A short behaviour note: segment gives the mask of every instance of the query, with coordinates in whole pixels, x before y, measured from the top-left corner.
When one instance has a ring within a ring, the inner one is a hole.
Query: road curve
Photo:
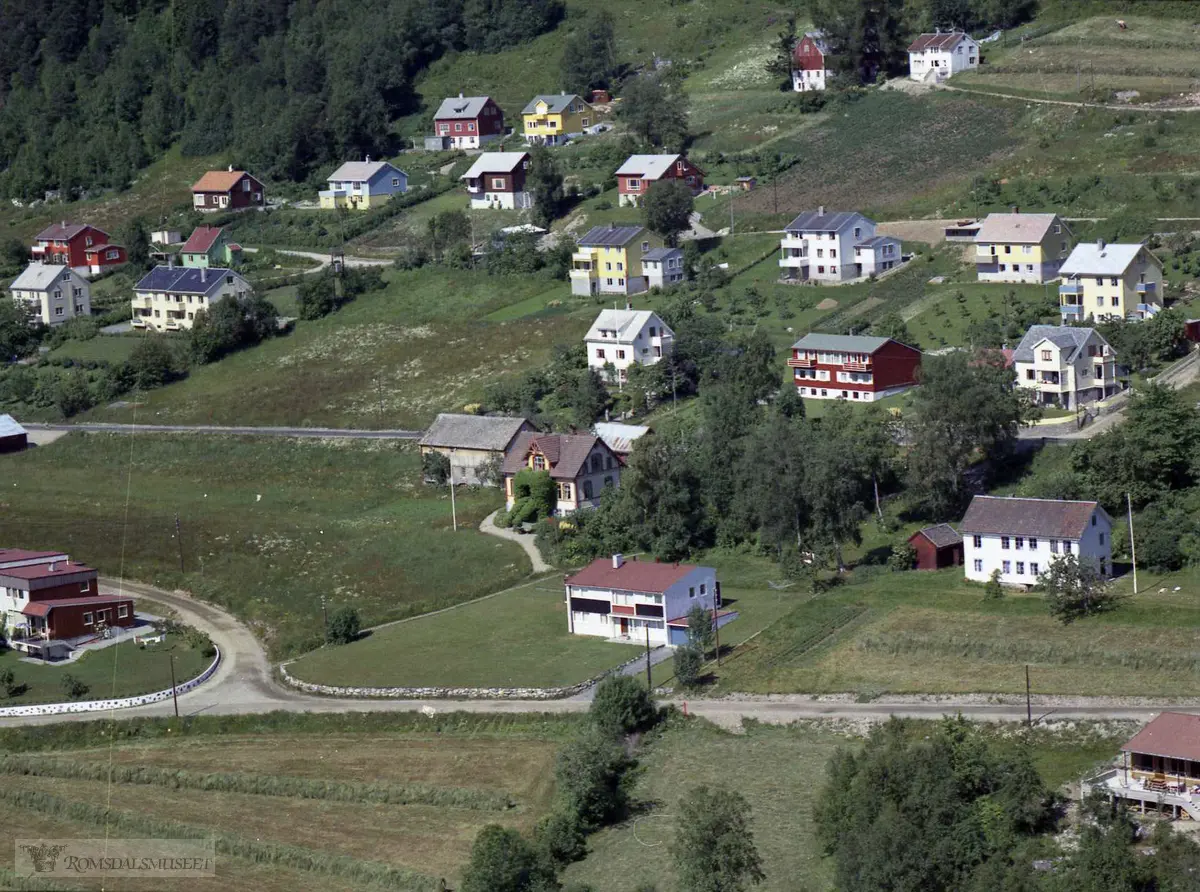
[[[182,715],[223,714],[255,714],[276,711],[323,713],[435,710],[503,714],[535,712],[566,713],[587,711],[589,703],[586,698],[546,701],[493,700],[375,700],[316,697],[285,687],[275,680],[272,666],[257,639],[245,625],[220,608],[178,592],[169,592],[139,583],[101,579],[103,591],[121,591],[138,599],[167,605],[177,613],[180,620],[207,631],[225,655],[220,668],[210,681],[178,697]],[[787,723],[799,720],[883,721],[890,717],[931,718],[957,714],[980,721],[1025,721],[1024,703],[983,703],[945,698],[933,703],[882,699],[866,703],[793,695],[766,698],[748,695],[732,695],[721,699],[677,700],[667,701],[725,727],[737,727],[745,717],[768,723]],[[1096,698],[1081,698],[1068,702],[1056,697],[1053,703],[1041,703],[1034,697],[1033,712],[1038,719],[1115,720],[1144,721],[1165,710],[1188,712],[1200,711],[1197,703],[1142,705],[1125,705]],[[0,727],[143,716],[169,716],[174,711],[170,700],[128,709],[54,716],[0,718]]]
[[[97,423],[59,424],[23,422],[26,429],[61,432],[117,433],[184,433],[214,435],[234,435],[332,439],[337,438],[379,440],[416,440],[424,435],[424,431],[410,430],[381,430],[302,427],[188,425]]]

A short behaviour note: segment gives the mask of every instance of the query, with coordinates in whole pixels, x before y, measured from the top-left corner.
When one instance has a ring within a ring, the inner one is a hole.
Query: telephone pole
[[[450,457],[448,479],[452,510],[452,523],[453,531],[457,532],[456,508],[454,482],[453,479],[453,467],[454,449],[450,449]]]
[[[176,718],[179,718],[179,713],[177,695],[177,691],[176,678],[174,668],[174,654],[169,654],[169,658],[171,674],[172,689],[172,693],[174,705],[174,713]]]
[[[179,568],[182,575],[185,572],[184,567],[184,558],[181,534],[181,527],[178,513],[174,514],[175,532],[175,536],[177,540],[179,563]]]
[[[1129,531],[1133,578],[1133,592],[1135,596],[1138,592],[1136,557],[1136,550],[1134,538],[1134,531],[1132,514],[1131,497],[1127,491],[1127,512]]]
[[[650,646],[649,625],[647,622],[646,627],[646,678],[648,690],[652,692],[653,688],[651,674],[651,653]]]
[[[321,594],[320,598],[323,617],[323,638],[325,643],[328,644],[328,633],[329,629],[327,607],[325,595]]]
[[[1026,689],[1027,711],[1027,727],[1032,728],[1031,696],[1030,673],[1028,664],[1025,665]]]

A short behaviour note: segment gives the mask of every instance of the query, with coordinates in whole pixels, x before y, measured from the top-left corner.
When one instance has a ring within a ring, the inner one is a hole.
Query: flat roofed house
[[[12,299],[28,308],[32,315],[45,325],[56,326],[78,316],[90,316],[90,283],[75,270],[65,265],[34,263],[30,264],[8,287]]]
[[[1084,781],[1081,792],[1085,796],[1097,789],[1112,798],[1126,801],[1133,809],[1143,812],[1153,812],[1171,817],[1200,820],[1200,715],[1164,711],[1152,720],[1121,747],[1120,764]]]
[[[1014,212],[989,214],[982,222],[975,238],[977,279],[982,282],[1045,283],[1059,276],[1061,267],[1068,254],[1073,236],[1067,224],[1054,214],[1029,214]]]
[[[420,454],[437,453],[446,456],[450,462],[452,483],[499,485],[485,480],[480,475],[491,462],[497,463],[497,470],[505,455],[521,432],[535,432],[534,426],[524,417],[480,416],[464,414],[440,413],[419,442]]]
[[[331,173],[328,179],[328,189],[319,192],[319,205],[324,209],[342,208],[364,210],[385,203],[394,196],[404,194],[407,190],[408,175],[387,161],[371,161],[369,155],[363,162],[347,162]]]
[[[922,354],[919,350],[888,338],[870,336],[809,333],[795,343],[787,363],[794,371],[794,382],[801,397],[816,399],[847,399],[853,401],[870,402],[900,393],[917,383]]]
[[[1098,240],[1076,245],[1060,268],[1061,282],[1059,288],[1060,312],[1064,323],[1087,321],[1143,320],[1157,314],[1163,307],[1163,264],[1144,244],[1112,243]]]
[[[544,434],[522,430],[506,454],[501,468],[505,483],[506,509],[511,510],[515,502],[514,477],[527,467],[536,471],[547,471],[556,485],[555,513],[561,515],[585,508],[598,507],[603,489],[619,487],[623,460],[601,439],[593,434]]]
[[[618,554],[608,558],[599,558],[576,573],[565,578],[565,598],[568,615],[568,631],[572,634],[644,642],[648,639],[651,644],[675,646],[687,643],[688,613],[697,606],[711,614],[719,627],[737,617],[735,611],[720,612],[720,586],[713,568],[687,564],[629,560]]]
[[[1033,391],[1037,404],[1069,409],[1105,399],[1119,392],[1115,352],[1104,338],[1092,328],[1068,326],[1033,325],[1025,334],[1013,352],[1013,366],[1017,385]]]
[[[525,209],[533,206],[533,194],[526,190],[526,179],[530,162],[529,152],[484,152],[478,156],[467,172],[459,177],[465,182],[471,209]]]
[[[1055,559],[1067,555],[1075,555],[1081,564],[1089,563],[1104,576],[1111,576],[1111,518],[1097,502],[975,495],[960,525],[964,546],[965,578],[972,581],[987,582],[997,570],[1000,583],[1032,587]]]

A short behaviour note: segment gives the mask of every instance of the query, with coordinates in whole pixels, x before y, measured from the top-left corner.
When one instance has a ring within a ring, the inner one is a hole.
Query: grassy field
[[[0,708],[66,700],[60,685],[62,677],[68,673],[86,684],[90,690],[83,699],[102,699],[133,696],[171,688],[170,656],[175,657],[175,676],[179,684],[200,674],[212,661],[212,657],[204,657],[199,650],[188,647],[179,636],[171,635],[162,643],[142,648],[130,641],[89,653],[69,665],[45,665],[21,660],[18,652],[12,650],[0,651],[0,669],[12,669],[17,683],[25,685],[26,689],[21,695],[9,698],[0,690]]]
[[[127,360],[139,341],[140,335],[100,335],[86,340],[67,340],[48,354],[50,359],[69,359],[86,362],[104,362],[116,365]]]
[[[529,573],[529,560],[516,545],[479,533],[474,527],[499,504],[499,491],[461,489],[457,501],[460,530],[452,533],[448,493],[419,484],[419,460],[412,445],[151,436],[76,434],[49,446],[5,458],[9,473],[0,514],[0,540],[15,546],[62,548],[106,573],[188,590],[231,609],[254,628],[274,655],[293,654],[321,641],[321,597],[332,606],[356,606],[366,625],[417,614],[501,589]],[[185,573],[179,572],[179,544],[174,537],[175,516],[181,523]]]
[[[913,338],[914,345],[927,350],[949,345],[964,346],[969,344],[968,328],[973,323],[981,323],[990,318],[1002,323],[1026,308],[1044,310],[1041,321],[1058,323],[1057,285],[1016,285],[970,281],[931,288],[924,297],[903,309],[901,313]]]

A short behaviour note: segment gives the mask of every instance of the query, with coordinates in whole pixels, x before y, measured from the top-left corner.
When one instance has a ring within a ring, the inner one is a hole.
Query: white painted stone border
[[[457,687],[339,687],[306,682],[295,678],[288,673],[286,662],[278,667],[285,683],[308,693],[347,698],[422,699],[485,699],[550,700],[567,698],[576,695],[608,676],[616,674],[646,659],[645,654],[641,654],[617,666],[576,684],[563,687],[541,688],[479,688]]]
[[[135,697],[93,701],[53,703],[0,708],[0,717],[13,717],[78,713],[128,708],[162,701],[172,697],[172,688]],[[179,694],[192,690],[209,679],[219,667],[222,658],[221,649],[217,646],[214,660],[200,675],[177,686],[174,691]]]

